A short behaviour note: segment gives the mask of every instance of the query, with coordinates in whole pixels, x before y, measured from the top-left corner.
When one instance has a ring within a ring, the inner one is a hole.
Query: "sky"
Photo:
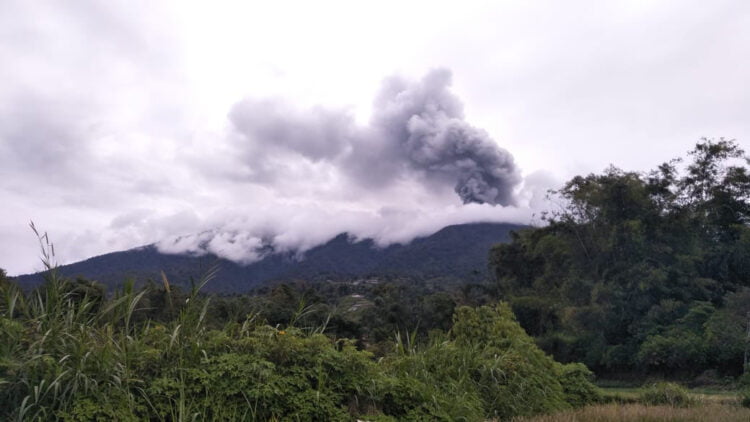
[[[0,266],[15,275],[41,269],[38,244],[28,222],[49,233],[59,264],[155,242],[164,253],[216,254],[245,264],[261,258],[261,246],[301,252],[347,230],[354,238],[372,237],[381,245],[426,235],[446,225],[482,220],[537,224],[539,212],[552,206],[543,195],[575,175],[599,172],[611,164],[627,170],[646,171],[671,158],[682,156],[702,137],[731,138],[750,150],[750,1],[412,1],[224,2],[122,0],[61,2],[3,0],[0,5]]]

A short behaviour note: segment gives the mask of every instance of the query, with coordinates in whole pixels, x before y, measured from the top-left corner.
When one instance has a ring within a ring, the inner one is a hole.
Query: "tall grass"
[[[83,405],[96,408],[111,406],[94,411],[116,412],[119,419],[134,419],[145,403],[150,403],[144,380],[138,377],[137,364],[154,348],[147,341],[153,328],[150,322],[135,325],[134,317],[140,309],[139,305],[146,291],[135,291],[133,282],[128,282],[105,304],[103,298],[78,289],[71,281],[60,276],[55,261],[54,247],[46,233],[40,233],[32,223],[31,227],[38,239],[41,249],[41,259],[45,269],[45,283],[27,295],[10,282],[0,286],[2,301],[0,312],[1,359],[0,406],[9,420],[46,420],[63,417],[75,418]],[[194,348],[200,343],[193,340],[201,333],[206,301],[199,300],[198,292],[216,272],[211,271],[193,287],[187,300],[194,303],[184,307],[173,324],[170,347],[159,351],[179,369],[186,344]],[[185,420],[181,414],[175,414],[173,420]]]

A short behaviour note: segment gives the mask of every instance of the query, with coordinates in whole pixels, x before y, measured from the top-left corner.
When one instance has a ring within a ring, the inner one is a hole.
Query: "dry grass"
[[[737,391],[712,389],[690,389],[689,396],[697,401],[702,403],[709,402],[713,402],[721,404],[736,404],[738,401]],[[639,398],[643,393],[643,387],[635,387],[631,388],[599,388],[606,400],[618,403],[634,403],[638,402]]]
[[[545,415],[527,418],[515,418],[513,422],[661,422],[665,421],[684,422],[697,422],[714,421],[729,422],[740,421],[745,422],[750,421],[750,409],[744,408],[734,405],[711,402],[688,408],[678,408],[667,406],[646,406],[638,404],[627,404],[623,405],[613,404],[590,406],[581,409],[550,415]]]

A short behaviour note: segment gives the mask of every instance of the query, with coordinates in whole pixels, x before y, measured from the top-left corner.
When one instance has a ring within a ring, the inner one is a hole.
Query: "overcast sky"
[[[60,263],[155,242],[166,252],[215,253],[244,263],[257,259],[257,246],[270,243],[278,250],[307,249],[342,231],[382,242],[406,241],[449,224],[476,221],[531,222],[544,206],[543,193],[574,175],[601,171],[611,163],[628,170],[647,170],[690,149],[700,137],[729,137],[750,148],[750,1],[466,1],[288,2],[24,1],[5,0],[0,3],[0,267],[15,275],[40,269],[37,244],[28,224],[31,219],[53,238]]]

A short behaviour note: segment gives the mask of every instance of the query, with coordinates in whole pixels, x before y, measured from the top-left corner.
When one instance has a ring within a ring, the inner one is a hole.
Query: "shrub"
[[[746,388],[741,392],[740,397],[740,402],[743,407],[750,408],[750,388]]]
[[[739,386],[744,387],[750,388],[750,372],[746,372],[742,374],[742,375],[738,377],[737,382]]]
[[[566,378],[566,369],[543,352],[518,324],[508,305],[503,303],[495,307],[484,306],[477,308],[462,307],[456,311],[455,323],[451,333],[457,345],[465,350],[472,350],[477,354],[478,366],[473,372],[477,378],[488,416],[501,418],[555,411],[589,402],[595,388],[588,379],[590,373],[582,364],[568,369]]]
[[[659,382],[647,387],[640,395],[640,400],[643,404],[650,405],[667,405],[675,407],[686,407],[694,404],[694,400],[689,395],[688,390],[676,383],[664,382]]]
[[[580,407],[589,404],[603,402],[603,397],[599,390],[591,381],[593,377],[593,373],[584,365],[580,363],[563,364],[560,381],[565,395],[565,401],[575,407]]]
[[[374,364],[369,353],[356,350],[349,341],[336,342],[320,334],[307,336],[296,330],[278,331],[272,327],[262,326],[248,333],[246,338],[240,339],[218,336],[211,340],[219,344],[207,344],[210,351],[204,358],[183,363],[182,368],[168,368],[161,377],[151,384],[147,392],[160,416],[178,414],[180,403],[185,402],[209,420],[233,420],[250,418],[254,420],[349,420],[349,404],[369,401],[365,392],[371,379],[375,378]]]
[[[448,336],[432,336],[430,344],[423,348],[400,347],[397,354],[386,357],[383,362],[390,377],[383,386],[386,392],[379,395],[379,404],[384,414],[402,420],[485,420],[489,418],[508,418],[567,409],[573,406],[579,406],[598,400],[598,392],[590,381],[591,373],[583,364],[561,365],[542,352],[516,321],[509,307],[505,303],[494,307],[485,306],[477,308],[461,307],[456,310],[453,327]]]

